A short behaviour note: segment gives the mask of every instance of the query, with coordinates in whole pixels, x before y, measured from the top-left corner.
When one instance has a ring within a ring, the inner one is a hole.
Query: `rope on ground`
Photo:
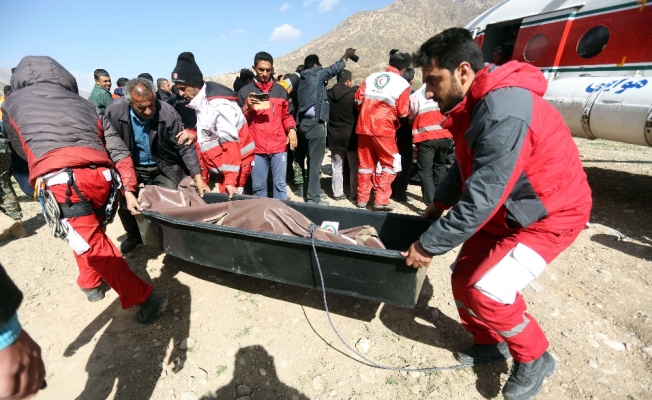
[[[376,368],[395,371],[418,372],[440,371],[447,370],[455,370],[479,365],[480,364],[468,365],[464,365],[460,364],[451,366],[418,368],[396,367],[381,365],[367,358],[357,351],[344,340],[335,326],[333,322],[329,311],[323,275],[322,270],[316,248],[314,234],[317,228],[316,224],[311,224],[309,228],[309,233],[311,240],[312,247],[318,270],[321,284],[325,309],[328,320],[333,330],[344,346],[363,360],[368,365]],[[359,360],[355,360],[357,361],[363,363]]]

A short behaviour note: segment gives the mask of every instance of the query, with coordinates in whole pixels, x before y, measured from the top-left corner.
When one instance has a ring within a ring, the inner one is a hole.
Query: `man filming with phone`
[[[269,53],[260,52],[255,55],[253,69],[257,79],[243,87],[238,93],[238,102],[242,109],[255,145],[254,152],[255,156],[251,175],[254,196],[268,197],[267,179],[270,169],[272,173],[273,189],[273,198],[287,200],[286,181],[287,159],[287,148],[288,142],[291,150],[297,147],[296,122],[289,112],[289,104],[286,88],[273,81],[273,58]]]

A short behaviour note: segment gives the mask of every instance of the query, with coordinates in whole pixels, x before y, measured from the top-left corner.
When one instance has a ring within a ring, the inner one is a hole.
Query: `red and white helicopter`
[[[549,83],[545,98],[561,113],[574,136],[592,139],[597,138],[652,147],[652,1],[644,0],[509,0],[498,4],[476,18],[465,27],[473,33],[486,61],[501,63],[512,59],[529,63],[541,69]]]

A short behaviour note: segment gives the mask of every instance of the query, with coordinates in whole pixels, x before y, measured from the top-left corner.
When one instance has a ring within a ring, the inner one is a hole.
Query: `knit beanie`
[[[178,57],[177,64],[171,75],[171,80],[175,83],[193,86],[201,86],[204,84],[203,75],[195,61],[194,56],[191,52],[183,52]]]
[[[409,53],[400,53],[398,49],[392,49],[390,53],[389,65],[398,69],[402,69],[410,67],[411,63],[411,57]]]

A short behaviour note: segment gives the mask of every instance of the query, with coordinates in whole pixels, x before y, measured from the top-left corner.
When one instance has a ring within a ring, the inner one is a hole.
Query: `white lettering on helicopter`
[[[608,92],[614,90],[616,94],[620,94],[626,91],[626,90],[634,88],[639,89],[647,85],[648,81],[647,79],[643,79],[636,81],[627,78],[619,80],[614,80],[610,82],[605,82],[597,84],[592,84],[586,87],[586,93],[592,93],[596,91],[603,90],[604,92]]]

